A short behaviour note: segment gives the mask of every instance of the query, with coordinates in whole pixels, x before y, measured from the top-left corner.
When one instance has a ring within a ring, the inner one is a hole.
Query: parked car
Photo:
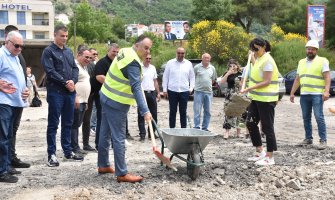
[[[284,76],[285,81],[286,93],[289,94],[290,94],[294,81],[294,80],[296,76],[296,70],[293,70],[289,72]],[[330,88],[330,92],[329,90],[330,95],[335,95],[335,71],[331,70],[330,73],[331,83]],[[295,94],[298,95],[300,94],[300,87],[299,87]]]
[[[221,97],[225,95],[227,92],[227,83],[221,83],[222,78],[220,76],[213,85],[213,96],[217,97]],[[285,84],[285,80],[281,74],[279,73],[278,81],[279,83],[279,100],[281,100],[286,91]]]

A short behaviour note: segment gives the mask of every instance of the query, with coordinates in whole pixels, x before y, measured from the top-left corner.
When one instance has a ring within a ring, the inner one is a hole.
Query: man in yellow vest
[[[294,104],[294,94],[300,85],[300,95],[301,93],[300,101],[303,117],[305,133],[305,138],[302,143],[302,145],[308,145],[313,144],[312,129],[311,118],[312,108],[318,127],[318,131],[320,139],[320,144],[318,147],[319,151],[325,149],[327,144],[327,139],[326,126],[323,111],[323,107],[324,101],[329,100],[330,78],[329,62],[325,57],[320,57],[316,54],[319,48],[319,42],[315,40],[309,40],[306,45],[306,53],[307,57],[300,60],[298,65],[297,74],[290,95],[290,101]]]
[[[144,98],[141,87],[141,68],[142,62],[150,52],[152,42],[147,36],[140,35],[131,48],[124,48],[120,50],[117,56],[113,61],[106,75],[106,77],[100,91],[100,99],[102,110],[101,125],[98,150],[98,171],[100,174],[105,173],[114,173],[114,170],[111,166],[109,160],[109,151],[111,140],[112,139],[114,154],[115,173],[118,182],[141,182],[144,177],[132,175],[128,173],[125,158],[125,148],[126,124],[127,114],[131,105],[137,103],[140,114],[144,117],[145,121],[150,121],[152,118]]]

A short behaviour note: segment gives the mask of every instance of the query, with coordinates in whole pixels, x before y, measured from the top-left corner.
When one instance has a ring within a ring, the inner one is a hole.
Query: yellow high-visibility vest
[[[262,78],[263,70],[264,66],[268,63],[270,62],[273,67],[271,82],[268,86],[260,88],[255,89],[251,91],[249,91],[248,96],[252,98],[252,100],[254,100],[264,102],[271,102],[278,101],[279,95],[278,69],[276,64],[274,60],[269,53],[265,53],[263,56],[257,59],[256,60],[254,64],[251,68],[251,71],[249,81],[249,86],[247,87],[251,87],[263,81],[263,76]]]
[[[131,48],[124,48],[119,51],[117,57],[113,61],[106,75],[105,81],[102,86],[101,91],[104,95],[113,100],[120,103],[130,105],[134,105],[136,102],[132,92],[130,84],[129,79],[123,76],[121,69],[125,67],[129,64],[135,60],[142,65],[142,63],[136,52]]]
[[[329,62],[326,58],[322,57],[316,56],[311,63],[309,67],[307,67],[307,58],[301,59],[299,62],[297,72],[299,75],[300,80],[300,84],[301,90],[300,88],[301,93],[323,93],[325,90],[325,81],[322,72],[323,67],[324,63],[329,63]]]

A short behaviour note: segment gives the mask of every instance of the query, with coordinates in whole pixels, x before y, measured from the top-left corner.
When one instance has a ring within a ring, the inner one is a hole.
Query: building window
[[[8,24],[8,11],[2,11],[1,9],[0,14],[0,24]]]
[[[35,25],[43,25],[48,26],[49,24],[49,22],[48,15],[44,15],[43,13],[33,13],[32,18],[32,24]]]
[[[26,30],[19,30],[19,33],[22,35],[23,39],[26,39]]]
[[[4,39],[4,33],[5,31],[4,30],[0,30],[0,38]]]
[[[34,32],[34,36],[33,34],[34,38],[32,39],[45,39],[45,32]]]
[[[26,21],[25,12],[21,11],[17,11],[17,24],[20,25],[26,25]]]

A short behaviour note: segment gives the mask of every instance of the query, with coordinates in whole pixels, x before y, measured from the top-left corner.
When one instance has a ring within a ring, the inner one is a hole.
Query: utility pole
[[[76,13],[74,10],[74,36],[73,34],[74,40],[74,55],[78,54],[77,53],[76,38]]]

